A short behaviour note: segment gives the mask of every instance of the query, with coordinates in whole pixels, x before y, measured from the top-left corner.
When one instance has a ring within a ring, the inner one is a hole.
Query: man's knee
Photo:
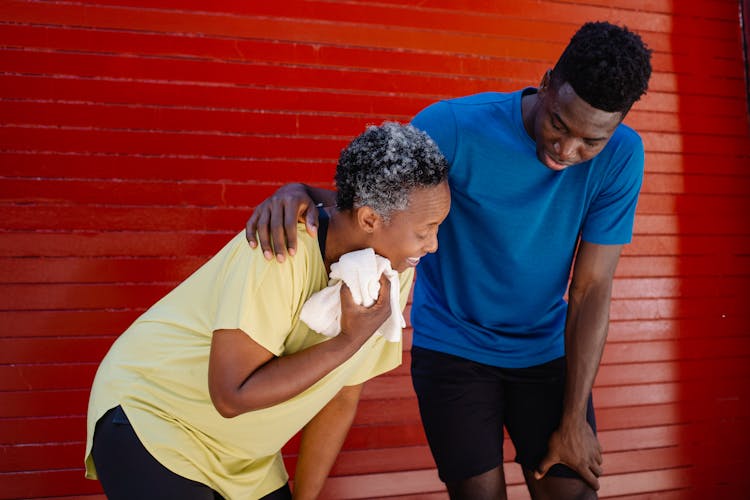
[[[539,480],[535,479],[533,473],[524,469],[524,476],[526,480],[529,491],[533,500],[594,500],[598,499],[597,491],[592,488],[581,478],[559,477],[548,475]]]
[[[459,481],[445,483],[451,500],[506,500],[505,478],[502,465],[484,473]]]

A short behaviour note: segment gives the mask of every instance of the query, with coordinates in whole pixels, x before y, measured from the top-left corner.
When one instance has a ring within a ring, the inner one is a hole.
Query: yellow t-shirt
[[[304,392],[283,403],[228,419],[221,416],[212,405],[208,390],[208,363],[212,332],[219,329],[239,329],[277,356],[294,353],[327,339],[308,328],[299,318],[302,305],[313,294],[327,285],[327,277],[317,240],[310,237],[300,224],[297,254],[281,263],[265,260],[260,249],[251,249],[241,232],[214,257],[137,319],[115,342],[99,367],[92,387],[87,418],[86,477],[97,478],[91,451],[95,423],[111,408],[121,404],[144,447],[162,464],[179,475],[206,484],[228,499],[258,498],[284,485],[288,478],[280,453],[282,446],[313,418],[345,385],[356,385],[401,364],[402,343],[386,342],[380,335],[373,335],[358,352]],[[410,270],[400,274],[402,310],[406,303],[414,272]]]

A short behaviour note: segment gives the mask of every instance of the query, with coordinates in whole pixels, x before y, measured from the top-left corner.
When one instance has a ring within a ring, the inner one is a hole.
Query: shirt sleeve
[[[438,146],[441,152],[445,157],[449,165],[452,165],[455,155],[457,138],[457,130],[455,118],[451,105],[447,102],[443,101],[439,101],[425,108],[416,115],[412,121],[412,125],[418,129],[427,133]]]
[[[380,336],[375,336],[377,337],[363,347],[371,350],[364,358],[362,362],[346,383],[348,386],[361,384],[368,380],[392,369],[400,365],[402,360],[403,341],[395,342],[389,342]],[[402,313],[407,303],[411,291],[414,274],[414,269],[409,269],[399,274],[400,288],[400,302]]]
[[[644,163],[644,150],[641,138],[632,129],[626,129],[619,140],[614,145],[613,152],[605,165],[596,165],[607,169],[600,192],[593,202],[586,217],[582,230],[582,240],[597,244],[625,244],[631,241],[637,202],[643,179]]]
[[[282,263],[265,260],[259,248],[252,249],[243,239],[226,257],[217,288],[217,308],[212,331],[220,329],[240,329],[277,357],[284,351],[284,343],[292,328],[292,323],[301,299],[299,291],[303,288],[305,276],[304,268],[305,256],[300,253]]]

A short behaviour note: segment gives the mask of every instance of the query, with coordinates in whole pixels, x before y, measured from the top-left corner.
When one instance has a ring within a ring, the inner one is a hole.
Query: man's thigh
[[[566,364],[564,358],[559,358],[546,363],[528,368],[514,369],[503,369],[504,376],[505,410],[505,425],[516,449],[516,462],[529,471],[535,470],[548,451],[548,441],[551,435],[559,426],[562,414]],[[558,464],[549,469],[548,475],[560,477],[581,478],[578,474],[566,466]],[[591,397],[589,397],[587,419],[593,430],[596,431],[594,412]]]
[[[502,464],[503,420],[502,384],[497,375],[497,369],[454,356],[413,346],[412,351],[412,379],[418,399],[422,421],[431,450],[436,462],[441,480],[449,483],[463,480],[487,472]]]

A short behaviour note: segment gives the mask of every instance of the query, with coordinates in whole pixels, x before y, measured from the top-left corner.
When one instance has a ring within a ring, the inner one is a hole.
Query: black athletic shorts
[[[145,448],[135,433],[122,407],[118,405],[109,411],[97,421],[93,443],[92,455],[98,476],[108,500],[147,500],[151,499],[166,500],[223,500],[221,495],[206,485],[181,476],[168,469],[154,458]],[[260,500],[292,500],[291,491],[288,484],[265,496]]]
[[[549,437],[558,427],[561,418],[566,364],[564,357],[533,367],[514,369],[499,368],[443,353],[414,346],[412,350],[412,380],[418,399],[423,426],[442,481],[449,482],[464,480],[491,470],[503,462],[503,425],[506,428],[516,450],[515,461],[528,470],[535,470],[546,454]],[[575,471],[561,464],[555,464],[548,472],[549,476],[580,477]],[[596,432],[592,400],[589,396],[587,419],[592,428]]]

